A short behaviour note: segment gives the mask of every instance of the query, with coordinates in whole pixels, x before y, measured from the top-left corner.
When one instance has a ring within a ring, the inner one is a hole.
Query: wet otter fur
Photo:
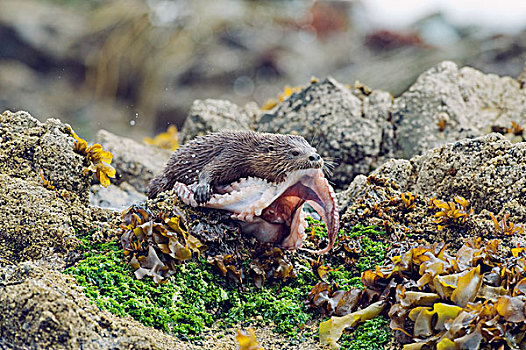
[[[216,186],[225,185],[246,177],[257,177],[276,183],[282,182],[291,171],[302,169],[323,168],[323,161],[315,149],[301,136],[264,133],[245,131],[225,131],[198,137],[176,150],[172,155],[164,171],[150,182],[148,190],[148,198],[154,198],[160,193],[173,188],[177,181],[189,185],[197,183],[194,191],[196,200],[200,204],[208,201],[212,194],[216,192]]]

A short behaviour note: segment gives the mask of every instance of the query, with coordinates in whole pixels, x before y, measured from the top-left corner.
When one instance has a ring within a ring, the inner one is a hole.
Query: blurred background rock
[[[55,0],[0,0],[0,110],[26,110],[40,118],[56,117],[71,124],[84,138],[91,139],[99,128],[138,139],[165,130],[169,124],[181,126],[194,100],[210,98],[231,100],[240,106],[254,100],[261,106],[268,98],[275,98],[286,85],[307,85],[312,76],[323,78],[328,75],[352,85],[357,79],[372,88],[386,90],[396,96],[405,90],[419,74],[437,63],[447,59],[462,65],[469,65],[488,73],[517,77],[522,71],[526,56],[526,12],[510,5],[514,1],[459,1],[466,6],[455,10],[453,1],[310,1],[288,0],[276,1],[218,0],[113,0],[109,1]]]

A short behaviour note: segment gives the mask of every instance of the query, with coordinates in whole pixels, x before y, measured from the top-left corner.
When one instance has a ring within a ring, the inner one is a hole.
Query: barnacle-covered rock
[[[76,233],[97,232],[98,236],[107,237],[115,230],[110,223],[116,217],[109,211],[88,206],[90,179],[82,174],[85,167],[84,158],[73,151],[75,141],[71,134],[70,127],[52,118],[43,124],[24,112],[4,112],[0,117],[0,195],[2,206],[0,213],[0,265],[29,260],[45,259],[56,267],[62,267],[65,263],[64,259],[73,258],[75,248],[79,243]]]
[[[358,174],[364,174],[369,172],[371,168],[375,168],[392,155],[394,138],[393,128],[389,120],[389,110],[393,98],[389,93],[377,90],[372,91],[362,86],[352,90],[339,83],[331,77],[319,82],[315,82],[301,91],[294,94],[280,104],[273,110],[263,115],[258,121],[257,131],[299,134],[308,140],[312,140],[321,156],[326,160],[337,159],[337,165],[331,178],[337,188],[343,188]]]
[[[56,192],[47,189],[41,185],[29,183],[23,180],[0,174],[0,201],[2,205],[0,212],[0,253],[3,263],[37,259],[57,253],[64,254],[74,249],[79,242],[75,235],[73,222],[69,209],[69,203],[58,196]]]
[[[25,263],[17,267],[9,266],[0,268],[0,344],[0,348],[33,349],[114,349],[119,348],[150,349],[190,349],[171,336],[127,318],[118,317],[98,308],[82,291],[71,276],[37,266],[31,263]]]
[[[52,181],[57,190],[65,190],[72,193],[84,202],[88,202],[90,179],[82,175],[85,166],[83,157],[73,151],[75,141],[70,132],[71,128],[67,124],[63,124],[56,119],[49,119],[44,123],[42,123],[25,112],[14,112],[7,111],[0,115],[0,173],[38,183],[42,183],[41,173],[48,181]]]
[[[478,236],[509,236],[503,240],[510,247],[526,241],[518,225],[514,235],[510,235],[510,221],[516,225],[526,222],[526,203],[524,195],[526,188],[526,181],[523,175],[526,164],[526,143],[513,144],[499,134],[493,133],[486,136],[458,141],[426,152],[409,160],[390,160],[367,177],[356,178],[346,191],[338,196],[345,210],[341,220],[344,226],[363,219],[370,223],[386,225],[401,235],[410,232],[430,242],[442,240],[455,241],[455,247],[461,247],[463,238]],[[393,200],[408,191],[417,196],[415,208],[404,213]],[[462,224],[463,230],[441,231],[437,234],[431,234],[438,223],[442,228],[442,221],[448,222],[447,211],[454,215],[460,215],[456,220],[457,224]],[[490,215],[500,219],[506,215],[506,228],[497,226]],[[454,197],[462,197],[470,203],[464,211],[461,204],[455,201]],[[437,203],[443,207],[444,215],[437,213]],[[454,203],[455,209],[450,206],[449,202]]]

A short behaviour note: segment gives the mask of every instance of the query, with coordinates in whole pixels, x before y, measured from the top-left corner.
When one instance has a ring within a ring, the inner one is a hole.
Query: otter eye
[[[299,152],[295,150],[294,151],[293,150],[291,154],[294,156],[298,156],[299,154]]]
[[[269,152],[273,152],[275,150],[274,146],[268,146],[268,150]]]

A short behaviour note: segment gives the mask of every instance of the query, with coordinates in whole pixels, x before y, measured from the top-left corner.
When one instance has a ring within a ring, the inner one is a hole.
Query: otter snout
[[[320,155],[315,152],[313,152],[307,158],[312,168],[322,168],[323,166],[323,160]]]
[[[313,162],[317,162],[317,161],[321,160],[321,157],[316,153],[314,153],[310,155],[308,159]]]

